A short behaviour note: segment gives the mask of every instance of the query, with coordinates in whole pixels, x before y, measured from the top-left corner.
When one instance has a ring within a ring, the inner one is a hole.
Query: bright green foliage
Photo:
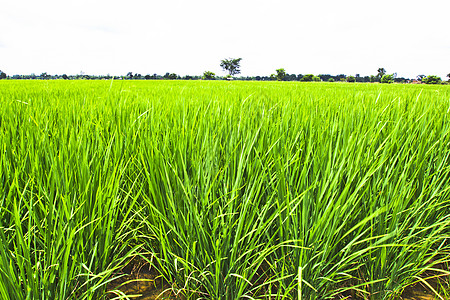
[[[349,75],[346,79],[347,82],[353,83],[351,82],[356,82],[356,78],[355,77],[350,75],[350,77]]]
[[[313,79],[314,75],[312,74],[305,74],[300,80],[300,81],[309,82],[313,81]]]
[[[224,69],[223,70],[228,72],[230,76],[234,76],[235,75],[240,74],[240,63],[242,59],[243,58],[228,58],[230,59],[225,59],[221,60],[220,66]]]
[[[276,77],[277,81],[281,81],[285,78],[286,74],[286,72],[284,68],[280,68],[275,71],[277,72]]]
[[[205,71],[203,74],[203,75],[202,79],[205,80],[214,80],[215,78],[215,73],[214,73],[210,71]]]
[[[103,81],[9,81],[0,81],[0,299],[105,299],[109,289],[105,286],[136,253],[151,262],[172,285],[173,290],[191,299],[337,299],[353,293],[360,298],[391,299],[425,272],[450,259],[450,206],[450,86],[392,86],[388,85],[273,82]]]
[[[379,82],[383,83],[387,83],[389,84],[394,82],[394,75],[390,74],[386,74],[381,77],[381,81]]]
[[[171,73],[168,75],[168,79],[173,80],[177,79],[178,77],[179,76],[175,73]]]
[[[440,77],[438,77],[440,76],[430,75],[422,79],[422,82],[428,84],[440,84],[442,81]]]
[[[307,82],[316,81],[321,81],[320,77],[316,76],[312,74],[307,74],[303,76],[300,80],[301,81]]]

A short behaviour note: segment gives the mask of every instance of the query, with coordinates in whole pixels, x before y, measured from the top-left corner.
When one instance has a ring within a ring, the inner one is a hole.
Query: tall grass
[[[190,299],[322,299],[350,296],[370,299],[388,299],[398,296],[406,286],[421,280],[426,272],[449,273],[440,266],[449,261],[450,151],[450,88],[365,84],[205,82],[173,82],[1,81],[0,86],[0,296],[5,299],[100,299],[109,296],[126,297],[108,285],[137,254],[148,260],[170,284],[172,291]]]

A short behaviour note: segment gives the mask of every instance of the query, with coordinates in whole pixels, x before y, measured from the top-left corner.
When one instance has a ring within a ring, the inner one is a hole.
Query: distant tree
[[[296,81],[298,80],[296,75],[294,74],[289,74],[287,72],[283,80],[288,81]]]
[[[65,74],[63,74],[62,77],[64,80],[68,80],[70,78]]]
[[[334,82],[336,81],[332,78],[330,78],[329,77],[328,82]]]
[[[346,81],[349,82],[356,82],[356,78],[355,77],[350,75],[350,76],[347,77]]]
[[[225,59],[221,60],[220,66],[224,69],[223,70],[228,72],[230,76],[233,76],[237,74],[240,74],[240,63],[242,59],[243,58],[238,58],[232,59],[234,58],[228,58],[230,59]]]
[[[384,75],[383,75],[381,79],[381,83],[387,83],[389,84],[394,82],[394,75],[392,74],[386,74]]]
[[[174,73],[170,73],[172,74],[169,74],[168,79],[173,80],[177,79],[178,77],[178,75]]]
[[[406,83],[407,79],[408,78],[400,77],[394,77],[394,82],[397,83]]]
[[[149,80],[153,77],[152,76],[148,74],[144,76],[144,77],[145,80]]]
[[[300,81],[309,82],[313,81],[314,76],[315,77],[313,74],[305,74],[301,79]]]
[[[345,81],[347,76],[344,74],[340,74],[332,77],[337,81]]]
[[[6,79],[7,78],[7,74],[0,70],[0,79]]]
[[[321,81],[320,77],[316,76],[313,76],[312,80],[316,82],[320,82]]]
[[[445,76],[448,77],[450,82],[450,73]]]
[[[128,72],[126,76],[127,79],[132,79],[133,77],[133,73],[132,72]]]
[[[319,76],[322,81],[329,81],[330,78],[333,78],[334,80],[333,76],[332,76],[328,74],[320,74]]]
[[[378,72],[377,77],[381,79],[386,73],[386,70],[384,68],[380,68],[376,71]]]
[[[365,77],[360,76],[358,77],[356,77],[356,82],[370,82],[370,77],[368,76],[363,76]]]
[[[215,78],[215,73],[214,73],[210,71],[205,71],[203,74],[203,75],[202,79],[205,80],[214,80]]]
[[[40,73],[42,74],[38,77],[41,79],[46,79],[46,80],[50,78],[50,74],[49,76],[45,71],[44,73]]]
[[[417,80],[421,81],[427,76],[423,75],[419,75],[415,78],[417,78]]]
[[[434,75],[430,75],[428,76],[424,78],[423,78],[422,82],[426,83],[427,84],[438,84],[442,82],[440,81],[442,81],[440,77]]]
[[[282,81],[286,76],[286,72],[284,68],[280,68],[276,70],[277,74],[276,75],[276,80],[278,81]]]

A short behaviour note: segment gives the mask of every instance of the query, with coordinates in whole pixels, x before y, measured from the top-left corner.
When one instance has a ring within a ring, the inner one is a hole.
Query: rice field
[[[137,264],[152,268],[172,298],[184,299],[400,299],[408,286],[423,284],[439,299],[448,298],[450,250],[450,86],[277,82],[171,81],[23,81],[1,80],[0,89],[0,299],[133,299],[120,285]],[[438,288],[428,282],[439,278]]]

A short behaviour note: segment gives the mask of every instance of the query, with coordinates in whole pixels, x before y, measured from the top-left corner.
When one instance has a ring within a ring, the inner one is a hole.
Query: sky
[[[225,58],[242,58],[241,69],[243,76],[268,75],[283,67],[289,74],[375,75],[380,67],[401,77],[414,78],[418,75],[439,75],[443,80],[450,71],[450,0],[417,1],[413,0],[323,0],[319,1],[287,0],[228,0],[224,1],[206,0],[131,0],[125,1],[107,0],[0,0],[0,69],[9,75],[40,73],[56,74],[123,75],[127,73],[154,74],[176,73],[180,75],[199,75],[208,70],[220,75],[227,74],[220,68],[220,61]]]

